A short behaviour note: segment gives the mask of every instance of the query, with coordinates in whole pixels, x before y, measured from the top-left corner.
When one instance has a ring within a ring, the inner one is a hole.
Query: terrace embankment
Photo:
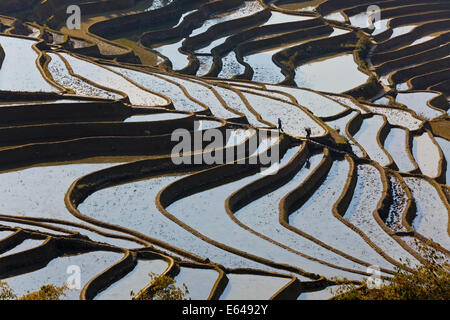
[[[5,57],[5,53],[1,45],[0,46],[0,69],[2,65]]]

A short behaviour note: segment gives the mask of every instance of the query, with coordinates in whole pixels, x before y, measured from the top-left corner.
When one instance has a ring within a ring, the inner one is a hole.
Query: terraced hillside
[[[67,280],[67,267],[80,266],[82,289],[68,291],[67,299],[129,299],[131,289],[140,295],[152,289],[148,272],[172,276],[178,284],[186,283],[192,299],[328,299],[338,277],[359,281],[371,275],[367,267],[378,266],[383,277],[391,277],[396,267],[424,262],[417,247],[428,239],[446,262],[450,253],[449,221],[450,177],[447,164],[450,159],[449,99],[450,91],[449,63],[450,3],[446,0],[333,0],[313,1],[277,0],[101,0],[1,0],[0,9],[0,277],[20,295],[46,284],[60,285]],[[81,29],[69,30],[66,25],[67,5],[77,4],[82,12]],[[190,139],[205,138],[180,155],[173,132],[183,128]],[[380,19],[370,28],[367,6],[378,5]],[[224,134],[220,147],[210,145],[217,132]],[[279,162],[264,163],[279,150]]]

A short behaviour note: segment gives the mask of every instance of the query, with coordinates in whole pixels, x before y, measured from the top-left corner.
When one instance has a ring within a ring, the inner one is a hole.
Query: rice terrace
[[[0,0],[0,300],[158,300],[318,300],[378,297],[388,291],[407,299],[450,299],[450,205],[450,0]],[[431,268],[437,284],[419,284],[407,292],[392,289],[392,283],[414,282],[427,272],[425,265]]]

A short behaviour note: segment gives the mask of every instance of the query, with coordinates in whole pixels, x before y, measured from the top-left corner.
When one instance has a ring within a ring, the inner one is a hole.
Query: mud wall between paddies
[[[181,17],[183,11],[182,7],[186,0],[180,0],[170,3],[170,4],[159,9],[115,18],[99,22],[89,27],[89,32],[102,37],[107,37],[115,34],[146,27],[158,27],[172,22],[177,23]],[[201,6],[197,13],[191,22],[191,28],[194,28],[194,23],[197,24],[206,19],[211,14],[217,12],[226,11],[243,3],[245,0],[221,0]],[[121,0],[113,0],[117,2]],[[184,27],[187,24],[183,23]],[[168,30],[163,33],[169,32]]]
[[[318,58],[324,56],[337,53],[352,51],[353,47],[347,45],[355,45],[358,41],[357,35],[353,32],[348,33],[330,38],[321,39],[296,46],[290,47],[273,55],[273,60],[282,70],[282,72],[286,77],[282,84],[295,85],[295,68],[304,63]]]
[[[416,66],[412,66],[407,68],[398,70],[391,74],[390,77],[393,83],[402,83],[414,77],[428,73],[450,68],[450,57],[447,58],[435,60]]]
[[[5,105],[0,104],[0,126],[23,125],[27,124],[40,123],[65,122],[86,121],[119,121],[125,119],[133,114],[133,109],[119,101],[114,102],[94,101],[78,101],[78,104],[71,101],[52,103],[50,99],[49,103],[23,104]],[[0,100],[3,101],[2,94],[0,94]],[[25,101],[23,100],[15,100],[18,101]]]
[[[449,69],[448,67],[444,69],[439,71],[417,76],[409,81],[409,82],[414,90],[426,90],[431,86],[442,82],[449,79],[450,67]],[[449,53],[450,51],[450,46],[449,48]]]
[[[252,28],[230,35],[224,43],[212,49],[211,53],[214,55],[214,62],[208,76],[214,77],[218,75],[222,67],[222,61],[221,57],[231,51],[241,43],[245,43],[250,39],[260,36],[281,33],[288,33],[293,31],[291,30],[298,30],[317,27],[324,24],[321,19],[311,19],[307,20],[262,26]],[[238,78],[246,79],[250,79],[252,75],[249,68],[246,69],[243,76]],[[245,64],[241,57],[240,63]],[[266,19],[261,15],[262,21]]]
[[[171,134],[148,136],[123,136],[121,137],[113,136],[86,137],[60,141],[54,141],[29,144],[7,148],[0,150],[0,168],[3,170],[20,167],[25,167],[42,163],[71,161],[94,157],[131,156],[159,156],[164,155],[169,157],[169,161],[174,162],[170,159],[172,155],[183,163],[189,164],[197,161],[193,153],[203,156],[198,152],[210,153],[210,158],[217,160],[217,153],[216,149],[210,146],[211,141],[201,141],[199,144],[196,139],[203,136],[204,131],[189,131],[187,128],[190,141],[190,145],[188,146],[189,141],[173,139]],[[225,164],[228,155],[233,155],[242,157],[247,156],[255,151],[251,146],[251,142],[248,139],[239,146],[227,147],[231,150],[224,150],[220,158]],[[221,132],[222,140],[222,145],[226,145],[229,133],[224,125],[216,129]],[[175,147],[179,147],[182,141],[185,148],[189,148],[189,150],[185,150],[174,151]],[[178,154],[182,151],[185,153],[182,157]]]
[[[68,100],[75,101],[73,100],[84,101],[96,101],[103,102],[107,101],[111,102],[111,100],[102,98],[95,97],[81,96],[69,94],[64,94],[57,92],[37,92],[15,91],[10,91],[0,90],[0,105],[10,102],[24,102],[28,101],[33,102],[39,102],[43,103],[51,101],[62,100]],[[118,100],[125,103],[129,103],[129,99],[125,98]]]
[[[70,211],[82,220],[89,221],[96,224],[92,218],[83,215],[75,208],[92,194],[102,189],[136,180],[155,176],[178,173],[186,173],[214,167],[216,168],[214,172],[209,171],[201,175],[210,177],[210,179],[205,179],[194,176],[195,188],[216,183],[222,184],[225,177],[233,178],[234,173],[241,172],[246,172],[250,170],[256,170],[261,167],[257,164],[231,164],[219,166],[216,164],[208,164],[204,162],[189,164],[183,163],[178,165],[173,162],[170,155],[163,157],[129,163],[97,171],[80,178],[73,183],[66,195],[66,202]],[[226,159],[226,155],[232,148],[239,159],[251,153],[248,143],[244,144],[245,150],[239,150],[242,148],[230,147],[224,148],[224,162]],[[290,140],[283,136],[279,145],[280,155],[285,153],[290,144]],[[176,188],[178,194],[185,192],[190,192],[195,189],[183,188],[176,184],[171,188]],[[177,195],[174,193],[169,193],[170,198]],[[212,154],[211,150],[205,152]],[[235,168],[230,172],[229,168]]]
[[[401,58],[409,56],[426,51],[438,46],[446,43],[450,41],[450,31],[439,35],[435,38],[425,42],[416,45],[410,46],[405,47],[397,50],[391,51],[374,53],[371,57],[371,60],[374,65],[378,65],[384,62]]]
[[[445,11],[450,10],[449,4],[438,4],[434,3],[431,5],[423,2],[415,4],[409,3],[408,5],[385,9],[381,11],[381,19],[385,20],[389,20],[388,24],[389,28],[373,37],[378,42],[388,39],[392,34],[392,29],[401,25],[424,23],[439,19],[445,19],[446,17]],[[355,14],[351,11],[360,11],[351,9],[345,12],[351,15]],[[359,7],[364,13],[367,9],[367,7]],[[369,33],[373,32],[368,29],[363,29]],[[417,13],[426,12],[418,16]],[[432,10],[436,12],[427,13]],[[444,11],[437,11],[442,10]]]
[[[401,26],[412,24],[417,24],[421,23],[425,24],[433,21],[440,20],[445,20],[449,18],[450,14],[450,2],[444,6],[439,6],[446,10],[416,15],[412,15],[402,16],[395,18],[391,19],[388,26],[392,29]],[[434,5],[432,9],[435,9]],[[416,11],[413,13],[417,13],[417,9]]]
[[[194,130],[194,122],[193,115],[186,114],[186,117],[178,119],[146,122],[93,122],[59,123],[9,127],[0,127],[0,146],[8,146],[49,141],[56,141],[82,138],[85,137],[112,137],[125,136],[134,137],[150,135],[163,135],[172,133],[175,129],[181,129]]]
[[[238,211],[250,203],[270,193],[291,179],[306,162],[311,155],[309,144],[308,141],[301,146],[300,152],[288,163],[290,164],[281,168],[276,175],[269,175],[255,181],[243,187],[228,197],[225,205],[228,212],[232,214]]]
[[[372,5],[376,5],[382,9],[381,13],[382,19],[391,18],[396,16],[405,15],[412,11],[402,11],[405,10],[411,10],[412,7],[416,9],[420,6],[424,6],[431,7],[430,3],[427,3],[427,0],[387,0],[378,0],[376,1],[359,1],[360,3],[355,6],[351,6],[347,5],[347,8],[343,11],[349,17],[360,13],[367,12],[368,6]],[[441,6],[437,3],[441,0],[437,0],[432,2],[433,8]],[[417,10],[412,13],[422,12],[425,10]],[[446,4],[446,0],[442,0],[442,4]]]
[[[367,81],[363,84],[355,88],[349,90],[344,93],[357,99],[362,98],[369,99],[373,97],[378,95],[383,88],[379,81],[378,81],[376,76],[372,75],[371,74]],[[368,73],[364,70],[363,69],[364,73]]]
[[[445,94],[439,91],[434,91],[436,93],[439,95],[435,97],[428,101],[427,100],[427,105],[435,109],[446,111],[450,108],[450,104]],[[432,91],[434,90],[429,89],[428,92],[434,92]]]
[[[131,49],[113,42],[105,39],[101,39],[101,41],[109,44],[119,48],[126,52],[115,54],[102,54],[97,44],[90,46],[83,47],[77,48],[73,48],[67,41],[67,45],[63,44],[62,47],[67,49],[71,52],[92,57],[97,58],[109,60],[116,60],[119,62],[124,63],[137,64],[141,64],[140,58]],[[71,37],[72,40],[75,37]]]
[[[244,176],[248,176],[261,171],[261,164],[255,162],[254,165],[250,159],[252,158],[247,158],[248,161],[244,161],[245,163],[240,164],[233,163],[225,164],[221,166],[215,166],[209,170],[205,170],[182,179],[179,183],[171,184],[160,192],[159,202],[164,208],[176,201],[188,196],[214,187],[229,182],[236,181]],[[289,139],[282,136],[278,144],[280,158],[285,154],[291,143]],[[276,175],[270,175],[266,177],[273,177]],[[265,151],[266,156],[269,151]]]
[[[118,33],[129,32],[139,28],[150,27],[154,27],[168,23],[171,21],[175,21],[181,17],[181,9],[174,3],[169,4],[169,5],[159,9],[140,13],[122,16],[98,22],[89,27],[89,32],[96,35],[106,38]]]
[[[448,42],[447,44],[422,52],[408,56],[406,57],[388,61],[380,65],[375,67],[377,74],[381,75],[385,75],[395,70],[414,65],[446,57],[450,51],[450,45]],[[389,55],[389,53],[386,53],[386,59]]]
[[[351,14],[356,14],[362,12],[366,12],[368,6],[372,5],[376,5],[383,9],[383,8],[394,7],[399,7],[403,5],[420,4],[427,4],[427,0],[406,0],[384,1],[362,0],[329,0],[320,4],[316,7],[316,11],[320,13],[323,16],[325,16],[332,12],[354,7],[353,11],[347,12]],[[447,0],[437,0],[432,3],[447,3]]]
[[[362,5],[366,4],[370,6],[373,2],[373,0],[328,0],[316,6],[316,11],[320,13],[323,16],[325,16],[332,12],[340,10],[346,8]]]
[[[92,241],[79,238],[72,238],[61,236],[48,236],[45,240],[43,244],[32,249],[17,253],[0,257],[0,278],[10,277],[38,270],[44,267],[52,260],[59,257],[70,254],[79,254],[97,251],[123,252],[124,250],[110,245],[97,243]],[[36,235],[30,235],[30,237],[36,238]]]
[[[236,55],[238,60],[241,64],[245,65],[244,75],[240,78],[245,79],[252,79],[254,71],[250,65],[244,61],[244,56],[269,48],[274,48],[281,45],[285,43],[290,43],[298,41],[307,40],[312,38],[316,38],[321,36],[325,36],[333,32],[333,28],[328,25],[321,25],[321,26],[309,28],[288,33],[282,35],[260,40],[252,41],[244,43],[238,46],[236,50]],[[319,19],[316,20],[320,21]]]
[[[5,57],[5,53],[0,43],[0,70],[1,68]]]
[[[136,267],[137,263],[137,253],[129,251],[127,251],[123,258],[118,262],[105,270],[87,283],[82,290],[80,294],[80,300],[93,300],[97,294],[112,284],[121,279],[129,273]]]
[[[444,81],[438,84],[432,86],[428,89],[441,92],[448,96],[450,96],[450,79],[445,81]]]
[[[244,4],[244,0],[220,0],[214,2],[201,5],[198,10],[186,16],[182,22],[175,28],[164,29],[164,31],[158,30],[153,30],[143,33],[140,39],[143,45],[149,47],[153,44],[170,40],[176,38],[183,38],[188,36],[192,30],[201,25],[212,14],[225,12]],[[164,20],[166,23],[176,18],[176,23],[180,20],[182,13],[179,5],[177,6],[174,2],[172,7],[175,7],[177,15],[170,16],[170,12]],[[165,15],[167,14],[161,10],[168,8],[170,5],[163,8],[149,13],[152,17],[158,15],[158,11]],[[186,0],[182,1],[186,3]]]
[[[0,3],[0,12],[5,14],[24,10],[31,7],[41,1],[39,0],[2,0]]]
[[[253,75],[253,71],[249,65],[243,61],[243,56],[267,47],[275,47],[282,44],[321,35],[329,34],[333,31],[332,27],[326,26],[321,19],[311,19],[306,21],[292,22],[252,28],[245,30],[245,25],[253,25],[259,22],[265,21],[270,15],[270,10],[266,9],[248,17],[229,21],[213,26],[204,33],[198,36],[190,38],[184,41],[182,51],[187,52],[192,52],[197,49],[202,47],[205,42],[210,42],[212,37],[217,38],[222,33],[228,33],[232,30],[244,30],[233,35],[229,36],[225,43],[217,47],[212,49],[214,60],[213,64],[208,76],[217,76],[222,66],[222,61],[221,56],[236,47],[237,58],[240,63],[246,66],[244,74],[238,78],[245,79],[251,79]],[[244,42],[248,40],[266,33],[281,33],[286,30],[291,31],[280,36],[275,36],[262,40]],[[195,74],[197,70],[190,66],[198,62],[195,55],[189,54],[190,65],[181,71],[183,73]]]
[[[276,34],[272,37],[264,39],[246,42],[238,46],[237,51],[241,56],[245,56],[269,48],[275,48],[282,45],[286,43],[291,43],[315,38],[328,35],[332,33],[334,29],[331,26],[323,24],[320,19],[315,19],[312,21],[317,22],[317,25],[303,29],[282,34],[278,36]]]
[[[183,48],[189,51],[193,51],[200,48],[209,43],[213,40],[217,39],[227,34],[231,34],[233,30],[234,31],[244,30],[245,29],[251,27],[268,20],[271,15],[271,11],[268,9],[264,9],[254,14],[240,18],[227,21],[214,25],[204,32],[198,35],[191,37],[187,38],[183,44]]]
[[[78,5],[84,2],[88,2],[85,0],[47,0],[45,1],[36,1],[36,4],[31,11],[24,15],[24,20],[42,22],[59,13],[59,11],[64,11],[65,20],[68,16],[67,11],[68,6],[73,5]]]
[[[121,279],[134,270],[134,269],[140,260],[162,260],[168,263],[168,267],[160,276],[168,275],[174,278],[179,271],[179,266],[173,258],[157,252],[151,251],[151,249],[145,249],[141,250],[127,250],[125,255],[121,260],[104,271],[92,279],[85,285],[80,294],[80,300],[91,300],[102,291],[104,290],[117,281]],[[147,284],[144,283],[141,285],[147,288],[152,284]],[[138,300],[141,292],[146,289],[142,289],[136,296]]]
[[[386,51],[393,51],[398,48],[406,44],[409,44],[424,36],[437,32],[444,31],[450,29],[450,19],[447,20],[437,21],[420,25],[413,29],[412,31],[385,41],[378,44],[374,51],[376,53]]]
[[[321,19],[310,19],[308,20],[268,25],[252,28],[232,35],[228,38],[226,42],[217,47],[212,50],[212,53],[219,56],[227,53],[232,50],[241,43],[248,41],[253,38],[261,36],[274,34],[281,33],[288,33],[297,30],[311,28],[320,26],[324,24]]]
[[[87,16],[97,14],[103,14],[109,11],[121,10],[126,9],[131,9],[139,1],[135,0],[113,0],[95,1],[77,0],[73,1],[69,0],[48,0],[45,4],[40,6],[29,15],[29,20],[45,21],[49,27],[56,28],[64,23],[68,19],[67,8],[71,5],[77,5],[80,9],[82,14]]]

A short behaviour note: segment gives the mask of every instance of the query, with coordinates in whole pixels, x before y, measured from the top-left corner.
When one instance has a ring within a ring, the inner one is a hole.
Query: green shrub
[[[360,67],[368,71],[369,71],[369,68],[366,62],[366,60],[370,50],[372,44],[368,36],[363,33],[359,32],[358,35],[359,39],[354,50],[355,56]]]

